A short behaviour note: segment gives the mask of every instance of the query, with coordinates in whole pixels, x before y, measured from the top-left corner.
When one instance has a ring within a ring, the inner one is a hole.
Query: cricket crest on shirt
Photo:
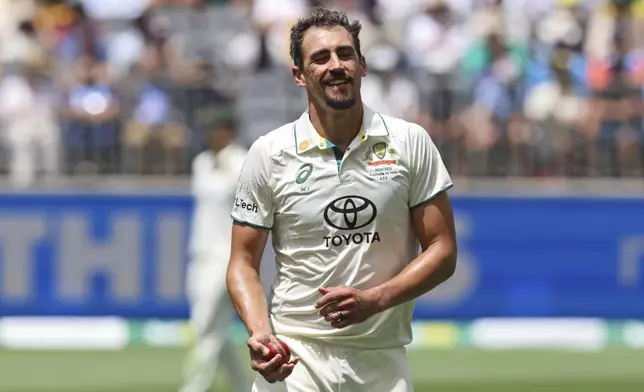
[[[367,151],[364,159],[367,163],[367,169],[369,176],[382,182],[386,182],[394,175],[399,173],[398,164],[399,153],[396,149],[385,142],[379,142],[372,145]]]
[[[372,146],[372,149],[375,155],[380,159],[384,159],[387,152],[387,144],[384,142],[379,142],[381,143],[377,143]]]

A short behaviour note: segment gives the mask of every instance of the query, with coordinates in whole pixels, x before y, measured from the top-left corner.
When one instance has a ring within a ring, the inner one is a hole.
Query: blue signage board
[[[448,282],[416,301],[415,317],[423,319],[467,319],[479,317],[575,317],[644,318],[644,198],[498,197],[453,196],[459,239],[459,261],[456,274]],[[95,193],[85,194],[0,194],[0,316],[30,315],[85,316],[114,315],[129,318],[184,318],[188,316],[184,283],[187,246],[191,220],[192,200],[186,195],[146,195]]]
[[[184,285],[186,251],[192,207],[191,198],[184,196],[114,195],[102,194],[70,195],[29,195],[0,195],[0,316],[15,315],[44,315],[85,316],[116,315],[129,318],[171,318],[187,316]]]
[[[573,317],[638,318],[644,317],[644,199],[565,197],[558,198],[548,197],[531,198],[511,197],[459,197],[453,199],[459,237],[459,261],[457,271],[450,281],[418,301],[416,316],[422,318],[528,317]]]

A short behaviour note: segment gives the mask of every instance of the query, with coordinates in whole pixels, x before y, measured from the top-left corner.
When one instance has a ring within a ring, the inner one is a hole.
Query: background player
[[[184,383],[180,392],[205,392],[210,391],[220,363],[224,364],[231,386],[240,391],[248,391],[248,385],[245,367],[237,361],[234,347],[227,339],[234,312],[225,287],[225,275],[229,257],[230,241],[230,225],[222,224],[229,219],[230,209],[230,202],[234,197],[237,179],[247,151],[234,142],[234,124],[228,120],[219,120],[211,134],[210,148],[195,157],[192,166],[192,191],[195,202],[189,264],[187,276],[187,294],[191,308],[191,322],[195,335],[195,346],[186,361],[184,373]]]
[[[232,252],[227,281],[232,300],[251,336],[248,341],[253,368],[262,375],[256,379],[253,391],[303,390],[310,391],[412,391],[404,346],[411,341],[412,300],[440,284],[453,274],[456,262],[456,244],[452,211],[446,191],[453,185],[438,152],[426,131],[417,125],[376,113],[363,106],[360,94],[360,79],[366,75],[366,62],[360,51],[359,22],[350,23],[345,14],[317,8],[312,15],[299,21],[291,30],[291,52],[294,62],[293,74],[298,85],[306,89],[310,106],[300,119],[269,133],[252,146],[242,172],[233,210]],[[259,276],[260,260],[270,229],[277,260],[277,276],[268,310]],[[285,340],[296,357],[284,365],[279,355],[269,360],[265,345],[277,339]],[[419,242],[424,252],[418,256]]]

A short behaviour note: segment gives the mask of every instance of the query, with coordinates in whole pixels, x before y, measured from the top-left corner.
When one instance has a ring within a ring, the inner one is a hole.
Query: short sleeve
[[[412,208],[430,201],[439,194],[451,188],[453,185],[451,178],[443,162],[439,152],[428,133],[420,125],[412,124],[409,131],[409,136],[410,172],[411,182],[409,200],[409,207]]]
[[[268,229],[272,228],[274,213],[274,205],[270,183],[271,173],[271,163],[270,154],[266,144],[266,140],[262,137],[255,142],[249,150],[241,170],[232,210],[231,215],[234,220],[254,226]]]

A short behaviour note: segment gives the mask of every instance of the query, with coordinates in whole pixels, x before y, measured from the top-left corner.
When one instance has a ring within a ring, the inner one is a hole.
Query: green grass
[[[568,392],[572,391],[597,392],[644,392],[644,352],[622,349],[612,349],[594,353],[543,351],[483,351],[472,349],[440,350],[410,350],[409,356],[417,392],[463,392],[467,391],[486,392]],[[124,351],[106,352],[68,352],[12,351],[0,350],[0,392],[177,392],[184,350],[174,349],[132,348]],[[227,390],[221,382],[215,391],[222,392]]]

